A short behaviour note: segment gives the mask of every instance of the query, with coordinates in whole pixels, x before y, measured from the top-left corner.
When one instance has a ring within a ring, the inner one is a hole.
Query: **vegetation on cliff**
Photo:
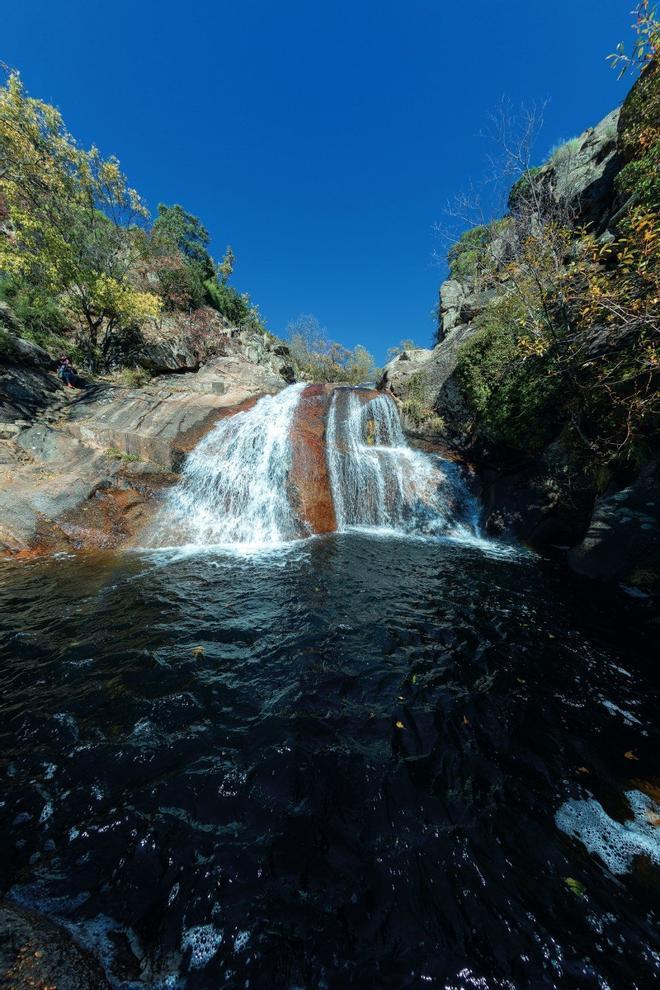
[[[481,436],[514,449],[535,452],[558,436],[589,470],[604,472],[605,477],[621,466],[646,461],[658,439],[658,342],[660,335],[660,106],[659,33],[646,30],[646,44],[636,52],[644,68],[622,107],[616,138],[618,168],[609,215],[604,225],[585,214],[580,198],[566,188],[581,151],[579,141],[572,140],[556,150],[547,166],[524,170],[511,191],[507,217],[469,229],[449,252],[450,277],[468,285],[470,291],[492,290],[488,305],[481,306],[472,322],[476,331],[459,348],[457,374],[470,410]]]
[[[10,305],[26,337],[50,349],[66,349],[90,369],[101,370],[122,361],[123,344],[145,325],[169,311],[188,313],[206,306],[216,309],[235,326],[264,329],[259,313],[247,297],[228,284],[235,260],[230,247],[218,266],[209,253],[209,235],[200,220],[179,206],[160,205],[153,226],[142,198],[129,185],[116,157],[104,157],[97,148],[82,149],[69,132],[56,108],[27,94],[17,73],[9,72],[0,93],[0,298]]]

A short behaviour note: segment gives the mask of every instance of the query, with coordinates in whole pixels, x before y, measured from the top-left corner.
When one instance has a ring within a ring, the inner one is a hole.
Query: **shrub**
[[[146,369],[139,367],[123,369],[121,373],[121,380],[123,385],[132,388],[141,388],[147,385],[151,381],[152,377],[151,373]]]
[[[457,242],[448,253],[449,271],[450,278],[462,282],[477,278],[482,275],[492,273],[496,265],[496,259],[492,256],[490,249],[494,241],[506,228],[508,224],[507,218],[501,218],[492,221],[488,224],[474,227],[464,232]]]
[[[225,317],[233,326],[265,332],[265,327],[257,306],[252,304],[247,293],[240,293],[233,287],[210,278],[204,283],[207,302]]]
[[[657,138],[647,146],[647,150],[638,158],[629,162],[618,174],[615,181],[617,192],[622,199],[627,199],[633,195],[637,204],[655,209],[660,202],[660,139]],[[655,130],[654,136],[660,136],[660,130]]]
[[[105,451],[105,455],[111,459],[129,463],[130,462],[136,462],[142,460],[139,456],[125,452],[115,447],[110,447]]]
[[[511,297],[505,297],[501,302],[488,308],[474,322],[480,329],[460,347],[457,366],[457,374],[467,401],[484,434],[492,440],[516,449],[540,450],[556,433],[559,416],[558,380],[553,377],[552,359],[547,355],[530,355],[523,358],[516,326],[520,318],[519,303]]]
[[[579,150],[581,145],[581,141],[579,137],[575,137],[568,140],[563,141],[554,146],[549,153],[549,161],[556,165],[561,165],[573,159]]]
[[[412,426],[426,431],[439,433],[444,429],[445,423],[441,416],[437,415],[433,407],[433,391],[423,371],[419,371],[410,376],[406,385],[406,396],[401,405],[401,410],[405,418]]]

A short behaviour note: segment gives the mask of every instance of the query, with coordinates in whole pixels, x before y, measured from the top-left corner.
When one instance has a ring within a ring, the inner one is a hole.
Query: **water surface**
[[[0,567],[1,665],[1,891],[58,919],[101,958],[116,987],[257,988],[481,988],[645,988],[659,982],[658,866],[633,843],[630,858],[608,858],[607,848],[633,814],[626,794],[640,794],[639,815],[649,812],[648,784],[658,772],[658,683],[648,611],[642,605],[578,581],[532,556],[485,550],[479,541],[380,538],[356,532],[298,543],[269,553],[242,556],[218,551],[86,556]],[[648,817],[635,825],[651,845],[654,837]]]

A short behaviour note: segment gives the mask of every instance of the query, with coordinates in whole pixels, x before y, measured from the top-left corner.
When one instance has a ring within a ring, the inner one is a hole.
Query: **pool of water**
[[[101,959],[114,986],[129,988],[339,988],[645,988],[659,983],[657,805],[659,683],[649,607],[571,578],[551,564],[475,542],[379,538],[357,532],[303,542],[268,553],[239,556],[219,551],[83,556],[1,567],[0,892],[61,922]]]

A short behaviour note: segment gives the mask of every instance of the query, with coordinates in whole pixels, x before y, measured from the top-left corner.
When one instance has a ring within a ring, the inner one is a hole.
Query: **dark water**
[[[659,867],[639,856],[626,872],[612,873],[599,855],[557,827],[554,816],[569,798],[596,798],[614,823],[631,815],[623,795],[658,777],[658,672],[648,608],[576,581],[532,558],[500,559],[459,544],[388,540],[355,535],[313,541],[271,556],[92,557],[2,567],[1,891],[58,919],[101,957],[115,986],[211,988],[512,988],[643,988],[660,983]]]

